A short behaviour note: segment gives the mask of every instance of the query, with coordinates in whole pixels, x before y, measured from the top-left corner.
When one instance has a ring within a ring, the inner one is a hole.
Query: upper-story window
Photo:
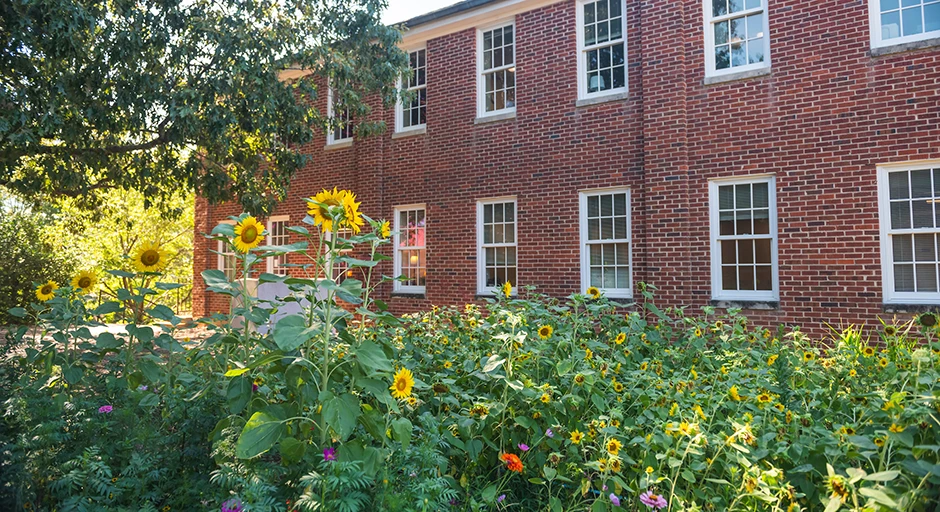
[[[766,0],[704,0],[705,20],[706,76],[716,76],[770,67],[770,48],[769,25]]]
[[[514,112],[516,103],[514,23],[510,22],[496,27],[479,31],[479,63],[480,74],[478,87],[479,95],[479,110],[478,115],[482,116],[503,113]]]
[[[329,145],[347,142],[351,142],[353,138],[353,125],[351,115],[348,109],[344,106],[339,93],[337,93],[331,85],[328,89],[328,111],[327,115],[331,125],[327,135],[327,144]]]
[[[884,283],[884,299],[886,303],[917,304],[940,304],[940,253],[937,246],[940,240],[940,161],[884,166],[878,167],[879,205],[881,232],[882,268]]]
[[[396,128],[398,132],[424,127],[426,123],[426,74],[427,62],[426,49],[424,48],[409,52],[409,72],[401,78],[401,90],[410,94],[410,99],[401,100],[396,111]]]
[[[579,80],[579,97],[583,99],[626,91],[627,82],[626,65],[626,45],[625,0],[578,1],[577,15],[579,58],[578,62]]]
[[[290,244],[290,232],[286,229],[289,222],[289,216],[279,216],[270,218],[268,222],[268,237],[267,244],[271,246],[281,246]],[[288,275],[288,267],[285,266],[288,262],[288,255],[273,256],[269,257],[267,263],[267,272],[282,276]]]
[[[875,47],[899,44],[935,38],[940,38],[940,0],[870,0],[872,42]]]

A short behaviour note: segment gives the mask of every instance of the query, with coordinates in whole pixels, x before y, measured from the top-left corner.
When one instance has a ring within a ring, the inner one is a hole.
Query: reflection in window
[[[630,219],[629,194],[627,190],[583,194],[583,204],[582,221],[585,231],[582,252],[587,278],[583,288],[594,286],[613,296],[630,296],[632,289],[631,274]]]
[[[940,0],[877,0],[879,7],[879,17],[881,28],[881,39],[886,40],[916,36],[933,32],[940,32]]]
[[[425,211],[423,207],[418,208],[398,209],[395,216],[395,229],[397,233],[395,237],[396,252],[395,263],[395,276],[403,276],[402,280],[396,281],[395,286],[397,291],[423,292],[426,284],[426,253],[425,242],[426,224]]]
[[[707,48],[713,63],[710,71],[728,70],[747,66],[758,67],[765,63],[768,44],[766,10],[762,0],[712,0],[710,8],[705,11],[710,32],[706,34]]]
[[[482,270],[480,293],[488,293],[508,282],[517,288],[516,204],[514,200],[500,202],[485,202],[480,204],[478,210],[481,217],[479,225],[483,233],[478,233],[482,256],[480,263]]]
[[[515,62],[514,25],[510,24],[505,26],[482,32],[482,55],[483,113],[490,113],[513,109],[515,105]]]
[[[587,95],[626,88],[624,0],[599,0],[592,2],[586,2],[582,4],[580,35],[582,43],[586,77]]]

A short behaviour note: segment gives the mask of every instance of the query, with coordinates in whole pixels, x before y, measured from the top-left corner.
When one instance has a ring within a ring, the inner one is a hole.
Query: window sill
[[[928,48],[936,47],[940,46],[940,37],[936,37],[927,39],[905,43],[895,44],[872,48],[870,52],[871,57],[876,57],[911,51]]]
[[[578,99],[575,104],[576,107],[585,107],[605,103],[623,100],[629,98],[629,93],[625,91],[623,92],[610,94],[582,99]]]
[[[348,148],[352,146],[354,141],[351,139],[338,142],[326,144],[323,149],[327,151]]]
[[[779,301],[765,301],[731,300],[711,299],[710,304],[715,307],[722,309],[733,309],[756,310],[779,310]]]
[[[409,129],[393,133],[391,137],[393,140],[403,138],[414,136],[423,135],[427,133],[426,125],[419,128]]]
[[[412,299],[426,299],[426,293],[417,293],[397,292],[393,292],[390,296],[391,298]]]
[[[516,117],[516,111],[484,116],[479,116],[474,119],[474,124],[482,124],[495,122],[513,119]]]
[[[707,86],[735,81],[755,78],[767,76],[771,74],[771,68],[768,67],[763,68],[721,75],[717,76],[705,77],[703,84]]]
[[[940,311],[940,305],[934,304],[896,304],[884,303],[882,306],[883,312],[887,313],[906,314],[912,314],[928,312],[936,312]]]

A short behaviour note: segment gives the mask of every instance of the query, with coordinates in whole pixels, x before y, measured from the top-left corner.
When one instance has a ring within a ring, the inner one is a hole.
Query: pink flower
[[[336,450],[332,447],[328,447],[323,450],[324,461],[333,461],[337,460]]]
[[[641,493],[640,500],[641,502],[651,508],[656,509],[662,509],[667,507],[668,503],[662,495],[657,495],[652,493],[652,492],[648,490],[642,494]]]
[[[527,452],[530,448],[529,446],[524,443],[521,443],[517,445],[519,449],[523,452]]]
[[[98,412],[103,414],[110,413],[112,412],[113,408],[111,405],[103,405],[105,406],[101,406],[98,410]]]
[[[621,503],[619,499],[615,494],[611,493],[609,496],[609,498],[614,506],[618,507],[622,504]]]
[[[243,512],[243,505],[238,499],[232,499],[222,504],[220,512]]]
[[[504,493],[497,498],[497,502],[500,503],[504,501],[506,497],[506,496]]]
[[[552,438],[554,437],[554,433],[552,429],[550,428],[546,430],[545,435],[550,438]]]

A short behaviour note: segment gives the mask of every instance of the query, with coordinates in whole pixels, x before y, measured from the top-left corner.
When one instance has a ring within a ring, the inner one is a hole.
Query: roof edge
[[[396,25],[402,25],[406,28],[412,28],[439,20],[493,3],[497,3],[506,0],[465,0],[455,4],[424,14],[408,19]]]

